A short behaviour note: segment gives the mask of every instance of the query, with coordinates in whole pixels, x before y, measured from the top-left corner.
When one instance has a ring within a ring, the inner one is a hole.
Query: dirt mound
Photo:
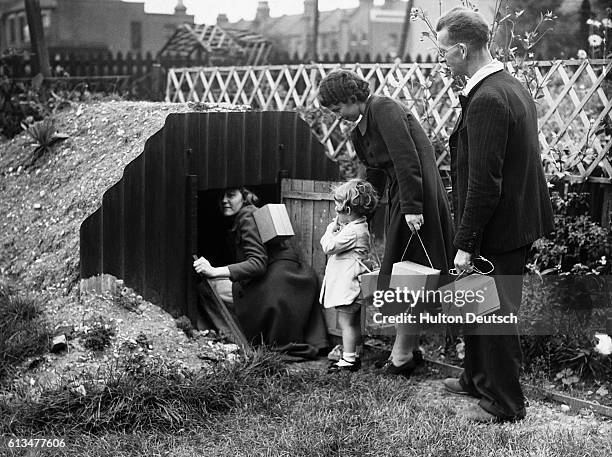
[[[72,367],[93,358],[99,362],[107,358],[126,342],[137,350],[184,359],[190,365],[198,364],[202,344],[210,349],[215,345],[207,338],[188,339],[168,314],[127,291],[127,298],[137,305],[131,311],[116,304],[114,298],[87,294],[79,295],[79,227],[83,220],[100,206],[104,192],[121,178],[125,166],[144,150],[145,141],[161,128],[170,113],[194,111],[243,111],[244,107],[193,105],[140,102],[110,101],[74,105],[54,116],[57,131],[70,137],[57,144],[32,167],[26,168],[35,147],[25,133],[0,143],[0,280],[22,291],[31,293],[43,303],[48,320],[53,327],[67,326],[81,333],[87,332],[93,322],[100,322],[100,318],[114,328],[113,347],[106,356],[94,356],[79,346],[76,339],[70,346],[68,357],[48,355],[48,359],[56,358],[56,368]],[[148,338],[147,344],[133,346],[141,333]],[[188,350],[182,347],[196,345]]]

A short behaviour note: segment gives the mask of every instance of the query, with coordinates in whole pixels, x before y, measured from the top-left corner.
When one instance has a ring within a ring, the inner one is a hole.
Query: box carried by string
[[[285,204],[267,204],[253,213],[255,221],[257,225],[262,242],[265,243],[271,240],[279,238],[288,238],[295,234],[290,221]]]
[[[460,278],[461,274],[451,269],[450,274],[458,276],[456,280],[438,289],[442,294],[443,297],[447,295],[454,297],[454,300],[442,300],[442,310],[445,315],[450,316],[460,316],[465,320],[469,315],[478,316],[484,316],[495,312],[500,309],[500,302],[494,278],[488,275],[493,272],[493,266],[490,261],[482,257],[478,259],[490,263],[490,271],[483,272],[476,268],[474,268],[475,273]]]
[[[358,260],[359,263],[367,272],[358,276],[361,290],[359,297],[360,298],[364,299],[372,297],[377,289],[380,268],[372,268],[372,266],[367,266],[365,261]],[[381,261],[375,248],[372,244],[371,237],[370,240],[370,253],[374,254],[377,265],[381,265]]]
[[[368,298],[373,296],[377,288],[378,278],[380,270],[376,268],[376,270],[366,272],[360,275],[359,278],[361,290],[359,297],[362,298]]]
[[[389,284],[390,289],[398,289],[416,293],[423,291],[434,290],[437,288],[440,274],[440,270],[434,268],[427,251],[418,232],[412,232],[401,259],[403,259],[414,234],[417,236],[428,260],[429,266],[422,265],[411,261],[402,261],[394,263]],[[383,314],[389,315],[402,313],[408,309],[413,303],[397,301],[392,303],[388,303],[383,306]]]

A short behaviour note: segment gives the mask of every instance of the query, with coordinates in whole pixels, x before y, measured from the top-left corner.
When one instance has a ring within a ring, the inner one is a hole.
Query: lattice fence
[[[612,62],[600,60],[530,62],[516,68],[509,66],[509,70],[527,86],[537,102],[539,114],[539,137],[544,165],[549,176],[580,182],[587,180],[607,183],[612,182],[612,170],[610,149],[612,145]],[[252,109],[271,110],[298,110],[310,125],[315,135],[326,146],[328,155],[335,159],[340,153],[355,154],[348,136],[353,125],[337,120],[331,113],[318,109],[317,84],[330,71],[340,68],[340,64],[304,64],[298,65],[251,67],[178,68],[169,70],[167,82],[166,99],[172,102],[226,103],[251,105]],[[441,65],[432,63],[390,64],[357,64],[341,65],[355,71],[369,81],[374,93],[392,97],[406,104],[427,130],[437,152],[438,164],[443,171],[448,168],[448,137],[457,118],[460,108],[458,96],[459,90],[441,70]]]

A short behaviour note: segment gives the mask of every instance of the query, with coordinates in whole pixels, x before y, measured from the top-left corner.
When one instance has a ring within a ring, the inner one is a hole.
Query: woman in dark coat
[[[245,335],[255,345],[265,344],[290,355],[307,358],[315,358],[319,350],[327,346],[325,325],[318,301],[318,279],[314,271],[300,261],[297,255],[287,242],[272,240],[263,245],[253,214],[257,208],[258,197],[246,189],[233,189],[225,192],[220,204],[224,216],[232,219],[227,239],[230,252],[234,263],[221,267],[212,267],[203,256],[193,263],[197,272],[214,279],[213,284],[220,296],[233,309]]]
[[[350,121],[360,121],[351,136],[359,158],[367,169],[366,179],[376,187],[381,196],[386,188],[388,202],[386,220],[386,244],[377,287],[381,290],[388,288],[393,264],[402,260],[408,260],[424,265],[431,265],[416,235],[406,249],[411,232],[418,231],[435,269],[439,269],[444,276],[453,265],[453,225],[447,196],[436,164],[434,150],[425,132],[419,123],[404,105],[388,97],[370,94],[369,83],[351,71],[339,70],[328,74],[321,82],[319,88],[319,99],[322,104],[341,117]],[[419,329],[408,324],[396,325],[396,337],[390,358],[385,367],[388,373],[409,375],[422,360],[422,354],[418,349]]]

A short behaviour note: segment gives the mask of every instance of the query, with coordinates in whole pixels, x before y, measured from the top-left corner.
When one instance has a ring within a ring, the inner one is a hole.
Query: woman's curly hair
[[[225,189],[218,200],[218,204],[220,209],[222,209],[222,203],[223,199],[226,195],[230,196],[233,194],[238,193],[242,194],[243,200],[243,206],[247,206],[251,205],[259,207],[260,199],[255,193],[244,187],[234,187]]]
[[[370,90],[369,83],[353,72],[346,70],[335,70],[323,78],[319,85],[319,91],[318,98],[321,105],[327,107],[341,103],[358,102],[365,102],[370,94]]]
[[[334,199],[340,212],[344,212],[349,213],[353,212],[361,216],[369,214],[375,210],[379,200],[377,193],[372,184],[365,180],[356,178],[348,181],[333,189],[334,195]]]

